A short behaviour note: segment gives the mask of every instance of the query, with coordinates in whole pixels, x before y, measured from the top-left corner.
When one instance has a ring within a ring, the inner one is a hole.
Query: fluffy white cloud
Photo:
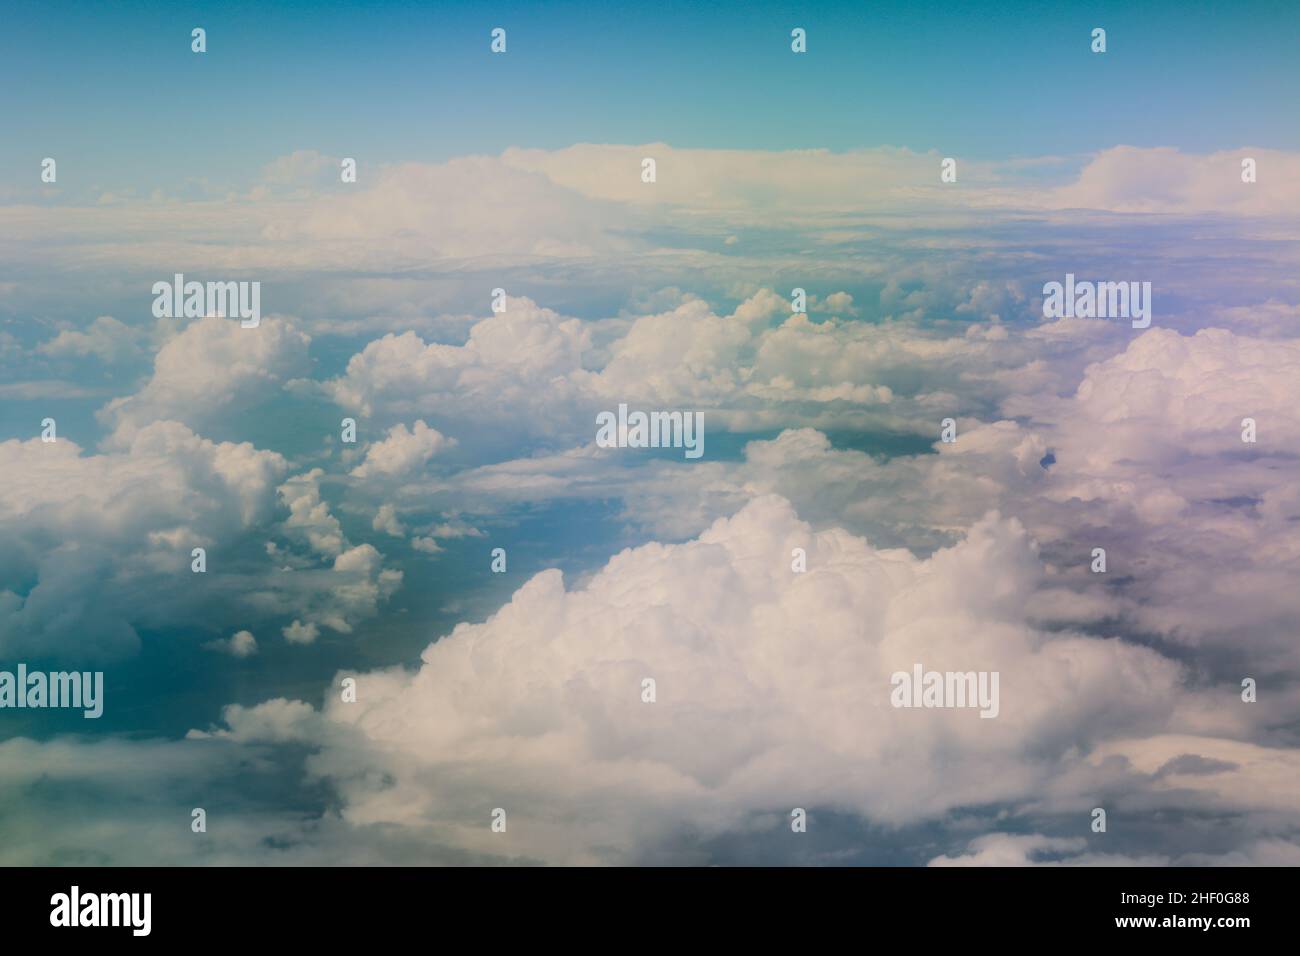
[[[1169,147],[1142,148],[1117,145],[1098,154],[1084,168],[1076,181],[1051,191],[1039,201],[1057,208],[1087,208],[1129,213],[1193,214],[1210,212],[1269,217],[1300,215],[1300,155],[1249,146],[1205,155],[1187,154]],[[1257,182],[1243,183],[1243,159],[1255,159]]]
[[[290,629],[305,642],[319,625],[348,633],[400,587],[401,571],[383,567],[382,557],[370,544],[351,545],[320,495],[318,470],[283,481],[289,465],[281,455],[245,443],[211,442],[176,422],[156,422],[134,430],[125,448],[88,456],[71,440],[0,442],[0,534],[7,544],[0,555],[0,649],[7,655],[38,654],[96,660],[126,656],[138,650],[138,627],[222,628],[264,618],[299,619]],[[251,535],[277,533],[308,552],[302,557],[271,542],[270,552],[281,568],[238,554]],[[191,570],[193,548],[205,548],[206,572],[198,575]],[[281,523],[273,524],[281,505],[288,511]]]
[[[437,413],[449,419],[519,421],[519,430],[547,431],[549,413],[567,410],[580,386],[582,354],[590,345],[589,333],[579,320],[561,316],[526,299],[510,299],[507,311],[475,323],[464,346],[426,343],[416,334],[389,335],[372,342],[350,360],[345,375],[328,384],[329,395],[342,407],[367,415],[378,410],[397,415]]]
[[[38,440],[0,442],[0,532],[7,544],[0,556],[0,579],[37,582],[23,598],[13,591],[0,591],[0,647],[7,653],[77,653],[93,658],[130,653],[137,645],[135,624],[175,610],[175,600],[197,596],[189,579],[192,547],[215,548],[271,517],[275,486],[287,467],[282,456],[243,444],[210,442],[176,422],[158,422],[136,431],[124,451],[90,456],[65,438],[50,444]],[[143,584],[169,576],[172,585],[160,592]]]
[[[194,321],[161,348],[155,357],[153,375],[138,393],[111,401],[98,414],[102,422],[116,429],[115,444],[128,442],[135,429],[154,421],[167,419],[180,421],[200,430],[238,410],[249,408],[276,393],[288,379],[305,373],[309,367],[307,352],[310,339],[285,319],[266,318],[255,328],[242,328],[238,320],[212,316]]]
[[[1052,604],[1065,620],[1123,618],[1127,626],[1185,643],[1252,649],[1237,666],[1286,670],[1296,658],[1287,623],[1300,613],[1294,590],[1281,583],[1300,572],[1300,476],[1291,450],[1300,442],[1300,413],[1293,399],[1300,349],[1295,340],[1255,338],[1216,328],[1185,335],[1163,328],[1131,336],[1078,323],[1051,323],[1001,345],[1002,357],[981,359],[977,348],[959,359],[954,406],[970,403],[972,387],[1015,418],[985,422],[959,415],[957,443],[932,445],[936,453],[885,457],[833,446],[824,432],[791,428],[772,440],[748,443],[740,461],[634,462],[628,452],[582,448],[488,465],[406,490],[407,502],[435,493],[440,504],[487,513],[517,503],[558,498],[623,498],[626,518],[662,537],[685,538],[760,493],[782,494],[818,525],[838,524],[922,552],[950,542],[989,508],[1016,515],[1035,533],[1066,588]],[[890,346],[887,331],[870,347],[889,350],[883,366],[903,367],[903,348],[961,356],[960,345],[921,338]],[[805,365],[825,371],[845,353],[860,366],[871,365],[843,336]],[[1015,357],[1025,364],[994,382],[976,370]],[[1087,573],[1093,547],[1107,548],[1111,578]],[[808,344],[796,340],[772,351],[796,361]],[[1244,417],[1256,419],[1258,442],[1241,442]],[[675,370],[684,366],[679,355],[650,364]],[[1088,365],[1082,356],[1104,356]],[[775,342],[789,323],[772,332]]]
[[[962,542],[923,561],[902,550],[880,550],[840,529],[814,532],[778,497],[761,497],[684,545],[653,544],[620,553],[578,590],[566,590],[558,570],[539,573],[484,624],[463,624],[424,651],[422,667],[359,674],[357,703],[325,702],[326,731],[314,726],[302,735],[323,745],[313,767],[343,791],[349,821],[432,829],[455,846],[491,853],[494,848],[478,809],[507,807],[512,837],[506,852],[567,861],[634,857],[641,843],[667,838],[678,826],[718,833],[754,814],[796,805],[834,806],[889,824],[939,818],[955,807],[1032,798],[1091,746],[1117,733],[1158,733],[1177,724],[1186,708],[1211,706],[1187,684],[1181,666],[1144,647],[1062,631],[1039,631],[1026,618],[1025,606],[1045,577],[1032,543],[1019,523],[992,516],[977,523]],[[1000,672],[1000,715],[988,721],[972,710],[907,710],[890,706],[890,674],[919,662],[929,669]],[[808,572],[791,572],[791,551],[806,548]],[[641,702],[644,678],[657,681],[657,702]]]
[[[204,644],[205,648],[227,654],[236,658],[245,658],[255,655],[258,649],[257,643],[253,634],[245,629],[237,632],[228,639],[217,640]]]
[[[107,363],[112,363],[135,357],[140,352],[142,336],[140,330],[128,326],[110,316],[98,316],[84,332],[68,329],[61,330],[56,337],[40,345],[37,352],[57,358],[94,356]]]
[[[1009,411],[1031,417],[1030,426],[1050,443],[1057,461],[1039,499],[1030,502],[1037,524],[1088,528],[1086,545],[1107,547],[1112,572],[1134,582],[1122,591],[1125,613],[1136,627],[1180,643],[1220,647],[1240,658],[1237,668],[1291,671],[1300,657],[1287,635],[1300,612],[1300,597],[1283,583],[1300,573],[1300,474],[1293,451],[1300,440],[1300,412],[1293,397],[1300,370],[1300,340],[1259,339],[1220,329],[1203,329],[1190,336],[1153,328],[1133,340],[1123,352],[1089,367],[1073,395],[1011,398],[1005,404]],[[1242,418],[1256,419],[1258,441],[1242,441]]]
[[[305,644],[313,643],[319,635],[319,628],[313,623],[304,623],[295,619],[291,624],[285,627],[282,632],[285,639],[290,643]]]
[[[283,631],[290,643],[312,643],[322,625],[340,633],[350,633],[357,622],[376,613],[379,604],[389,598],[400,586],[403,576],[400,570],[383,567],[383,556],[370,544],[352,545],[321,493],[322,468],[293,477],[278,488],[278,495],[290,513],[278,528],[289,540],[310,552],[307,558],[275,548],[274,555],[286,563],[281,569],[286,577],[286,595],[260,595],[266,611],[286,613],[285,597],[296,594],[294,610],[297,619]]]
[[[1211,327],[1188,337],[1170,329],[1150,329],[1134,339],[1121,353],[1089,367],[1072,398],[1042,406],[1043,396],[1008,401],[1007,409],[1048,419],[1060,412],[1063,450],[1082,459],[1082,467],[1116,473],[1128,465],[1133,473],[1166,467],[1194,456],[1200,457],[1257,451],[1274,453],[1300,443],[1300,409],[1295,401],[1294,377],[1300,368],[1300,340],[1258,339]],[[1256,418],[1261,438],[1258,449],[1241,445],[1242,418]]]
[[[139,535],[141,531],[165,531],[179,527],[194,531],[198,538],[212,539],[228,526],[246,526],[268,517],[276,480],[287,468],[283,456],[242,443],[212,443],[177,422],[158,422],[137,431],[122,452],[85,456],[80,447],[65,438],[49,444],[38,440],[0,442],[0,458],[7,481],[0,483],[0,521],[56,526],[70,540],[80,534],[116,538]]]
[[[378,510],[372,522],[372,528],[377,531],[381,531],[391,536],[401,537],[405,532],[405,528],[397,516],[395,508],[392,504],[383,504]]]
[[[359,478],[404,476],[419,469],[440,451],[455,444],[454,439],[450,440],[421,420],[417,420],[410,429],[401,423],[390,428],[386,438],[369,446],[364,461],[351,472],[352,476]]]
[[[707,428],[742,431],[802,424],[820,428],[876,428],[935,433],[940,418],[994,402],[1010,391],[1028,391],[1060,383],[1080,360],[1076,335],[1009,338],[996,322],[925,327],[914,321],[867,323],[833,316],[818,322],[790,311],[790,301],[765,288],[745,300],[730,315],[718,315],[701,299],[689,298],[667,311],[635,317],[601,348],[594,348],[589,325],[538,307],[528,299],[512,299],[509,311],[477,322],[464,346],[427,343],[413,333],[376,339],[350,360],[345,374],[326,384],[327,393],[345,410],[388,417],[426,416],[476,446],[495,439],[501,447],[561,446],[593,439],[595,413],[626,402],[636,408],[705,411]],[[928,390],[936,380],[954,385],[961,395]]]
[[[342,553],[346,543],[340,524],[331,511],[328,504],[322,500],[319,483],[324,471],[319,468],[291,479],[278,489],[279,497],[290,513],[282,526],[289,536],[302,541],[314,552],[332,558]]]

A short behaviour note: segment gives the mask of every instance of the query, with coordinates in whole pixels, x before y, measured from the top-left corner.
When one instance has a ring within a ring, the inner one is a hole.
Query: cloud
[[[1128,866],[1143,867],[1176,866],[1295,866],[1300,860],[1300,846],[1284,839],[1268,838],[1250,838],[1238,849],[1227,852],[1188,852],[1127,854],[1110,850],[1106,836],[1093,837],[1093,842],[1081,837],[1051,837],[1041,834],[1018,834],[992,833],[971,840],[964,853],[938,856],[929,861],[929,866],[955,867],[978,866]]]
[[[959,185],[939,182],[940,152],[890,147],[844,151],[693,149],[656,144],[580,144],[556,150],[509,148],[498,156],[464,156],[437,163],[360,164],[357,184],[340,184],[338,159],[304,149],[270,161],[256,187],[245,193],[214,188],[198,201],[127,197],[111,205],[51,203],[0,206],[0,223],[9,235],[54,238],[28,250],[15,249],[17,266],[47,268],[52,257],[112,269],[150,270],[163,260],[179,271],[315,273],[326,278],[334,302],[339,270],[371,272],[355,281],[371,298],[386,284],[395,310],[414,287],[435,301],[437,292],[414,284],[413,269],[448,273],[565,264],[581,271],[596,261],[618,270],[621,283],[668,265],[665,284],[680,283],[686,269],[703,275],[722,266],[770,283],[773,245],[755,239],[776,220],[795,233],[834,243],[878,240],[884,233],[920,247],[959,249],[989,241],[980,231],[1005,217],[1015,222],[1025,212],[1054,218],[1069,210],[1199,216],[1209,212],[1272,223],[1290,237],[1286,221],[1300,206],[1296,184],[1300,154],[1247,146],[1205,155],[1124,145],[1077,157],[1038,157],[990,162],[958,157]],[[916,225],[969,228],[970,236],[899,233],[899,213]],[[1248,155],[1258,160],[1258,182],[1241,183],[1241,160]],[[657,159],[658,182],[641,183],[641,159]],[[861,261],[841,266],[889,277],[893,270]],[[697,240],[686,245],[663,242],[664,226]]]
[[[319,481],[324,472],[318,468],[302,475],[293,477],[278,489],[279,498],[289,510],[289,516],[283,523],[283,528],[288,535],[303,542],[314,552],[327,557],[334,558],[341,554],[346,543],[339,521],[333,516],[328,505],[321,498]]]
[[[1056,461],[1037,507],[1043,526],[1072,509],[1075,527],[1090,527],[1088,538],[1107,548],[1115,572],[1132,578],[1123,604],[1134,625],[1180,644],[1221,649],[1215,660],[1220,667],[1292,671],[1298,659],[1292,642],[1280,637],[1300,610],[1294,591],[1281,583],[1300,571],[1300,474],[1293,451],[1300,438],[1300,414],[1293,399],[1296,376],[1300,374],[1300,341],[1256,338],[1221,329],[1203,329],[1189,336],[1154,328],[1133,339],[1122,352],[1089,366],[1073,395],[1009,397],[1004,406],[1012,413],[1030,416],[1030,426],[1051,445]],[[1258,442],[1242,442],[1242,419],[1257,420]]]
[[[386,438],[369,446],[363,463],[352,470],[351,475],[358,478],[405,476],[421,468],[438,452],[456,444],[421,420],[417,420],[409,430],[403,423],[391,427]]]
[[[1030,799],[1095,743],[1145,728],[1154,734],[1177,724],[1183,708],[1202,701],[1179,665],[1146,648],[1066,631],[1038,631],[1023,610],[1044,576],[1032,542],[1018,523],[993,516],[977,522],[963,541],[923,561],[902,550],[879,550],[840,529],[813,532],[781,498],[760,497],[694,540],[678,545],[650,544],[618,554],[580,589],[567,591],[557,570],[537,574],[483,624],[463,624],[427,648],[415,673],[399,669],[357,674],[357,702],[325,699],[325,728],[305,729],[302,739],[322,746],[312,766],[345,796],[345,817],[355,825],[381,823],[428,831],[463,849],[492,853],[491,834],[475,811],[489,805],[507,807],[512,837],[505,852],[561,861],[635,859],[639,849],[686,827],[713,834],[738,825],[747,815],[796,806],[834,806],[889,825],[941,818],[956,807]],[[918,662],[932,669],[1000,671],[1001,715],[985,721],[972,711],[895,709],[889,704],[890,674]],[[789,567],[792,547],[807,549],[808,572],[796,575]],[[657,702],[641,702],[643,679],[656,680]]]
[[[966,853],[956,856],[939,856],[929,861],[929,867],[1015,866],[1155,866],[1168,865],[1169,859],[1158,856],[1130,858],[1117,854],[1085,852],[1089,842],[1083,837],[1055,838],[1039,834],[1017,835],[997,833],[986,835],[971,841]]]
[[[630,146],[581,144],[554,151],[513,148],[504,151],[501,161],[509,167],[544,173],[549,179],[587,197],[642,206],[669,204],[709,212],[730,223],[784,211],[796,217],[844,209],[846,202],[874,206],[943,195],[954,202],[953,192],[939,183],[940,153],[887,147],[836,152],[824,149],[768,151],[675,148],[662,142]],[[962,178],[987,184],[993,180],[994,168],[988,163],[963,163]],[[657,182],[649,184],[641,182],[641,162],[646,156],[656,159]]]
[[[412,503],[433,493],[440,506],[490,514],[527,501],[622,498],[624,519],[670,539],[693,535],[718,516],[731,514],[756,493],[783,494],[820,527],[835,524],[923,553],[951,542],[988,509],[1016,515],[1034,532],[1072,596],[1058,591],[1053,612],[1122,619],[1130,627],[1182,643],[1234,652],[1237,661],[1215,657],[1213,667],[1224,677],[1238,667],[1290,669],[1296,656],[1282,636],[1300,608],[1282,580],[1300,571],[1300,480],[1292,450],[1300,439],[1300,422],[1292,396],[1300,355],[1295,340],[1251,337],[1222,329],[1203,329],[1190,336],[1159,328],[1119,340],[1052,323],[987,347],[953,352],[955,386],[964,392],[933,403],[925,421],[919,397],[916,424],[937,438],[937,420],[946,408],[999,407],[1008,418],[983,421],[959,415],[955,444],[933,443],[931,453],[887,456],[835,445],[823,430],[789,427],[774,439],[749,442],[739,459],[678,464],[585,446],[478,467],[432,484],[412,485],[403,500]],[[950,342],[906,337],[895,350],[887,330],[873,347],[889,351],[882,367],[905,368],[905,348],[946,363]],[[832,372],[840,356],[869,369],[843,338],[807,365]],[[1113,578],[1089,575],[1087,557],[1097,545],[1108,550]],[[1256,419],[1259,440],[1252,445],[1240,440],[1243,417]],[[794,360],[805,345],[787,342],[773,352]],[[987,369],[1003,362],[1007,373],[991,379]],[[682,368],[659,357],[652,367]]]
[[[1297,784],[1300,774],[1300,752],[1293,748],[1265,746],[1245,741],[1172,733],[1145,738],[1114,740],[1099,747],[1090,758],[1096,764],[1118,756],[1136,770],[1154,777],[1153,786],[1170,802],[1195,806],[1207,806],[1236,811],[1247,809],[1284,813],[1294,812]]]
[[[298,619],[283,630],[290,643],[312,643],[322,626],[341,633],[351,633],[356,623],[375,614],[379,604],[394,594],[403,580],[403,571],[384,567],[383,555],[370,543],[352,545],[321,493],[322,469],[317,468],[291,478],[276,490],[289,515],[278,528],[291,543],[308,551],[305,556],[275,548],[272,555],[285,562],[281,570],[286,574],[286,592],[283,596],[261,595],[266,611],[283,614],[291,609]]]
[[[11,441],[0,443],[0,469],[9,477],[0,487],[0,531],[7,543],[0,567],[4,581],[33,581],[26,594],[0,590],[0,646],[8,653],[84,654],[89,660],[133,652],[137,644],[136,624],[176,610],[172,601],[144,597],[143,582],[169,578],[174,582],[163,593],[185,594],[177,578],[190,575],[190,550],[198,545],[210,548],[271,517],[275,484],[287,466],[281,456],[243,444],[210,442],[175,422],[159,422],[140,429],[122,452],[88,456],[73,442]]]
[[[659,149],[659,182],[639,182],[640,147],[583,146],[438,163],[362,167],[357,185],[337,184],[337,159],[305,152],[274,162],[252,196],[190,203],[129,199],[109,207],[0,208],[8,234],[50,237],[13,251],[29,278],[2,289],[11,315],[55,315],[37,292],[51,268],[92,290],[80,315],[116,312],[38,343],[21,323],[0,334],[1,394],[14,400],[106,398],[100,385],[150,345],[159,351],[143,383],[100,408],[101,454],[31,441],[0,443],[0,652],[110,660],[134,654],[143,636],[233,648],[231,634],[281,634],[305,669],[280,695],[319,679],[324,705],[285,700],[224,711],[225,728],[178,741],[98,749],[63,740],[0,747],[61,781],[161,811],[106,765],[159,760],[158,787],[191,773],[206,789],[263,779],[269,790],[329,801],[318,813],[233,812],[211,851],[159,844],[159,822],[121,810],[110,835],[63,823],[58,846],[9,845],[8,860],[101,852],[114,860],[713,860],[723,842],[784,824],[792,805],[913,838],[910,860],[1032,863],[1294,861],[1294,759],[1287,721],[1296,708],[1300,492],[1294,381],[1300,367],[1284,244],[1293,234],[1291,156],[1258,151],[1260,182],[1242,185],[1236,151],[1210,157],[1122,148],[1058,165],[1056,179],[959,159],[960,192],[938,184],[937,155],[896,149],[835,154]],[[128,323],[162,260],[188,271],[259,277],[303,318],[271,317],[256,331],[213,318],[153,330]],[[439,555],[448,574],[480,526],[511,546],[511,571],[562,564],[527,581],[495,615],[506,576],[466,572],[431,600],[468,621],[449,633],[394,601],[410,552]],[[1139,334],[1118,322],[1038,319],[1037,289],[1066,263],[1079,274],[1154,278],[1160,327]],[[592,447],[595,412],[619,404],[705,411],[710,457],[696,464]],[[1001,670],[1004,704],[997,720],[888,708],[888,674],[916,661]],[[345,705],[319,675],[352,653],[326,630],[362,641],[359,702]],[[1079,834],[1097,800],[1127,816],[1124,843],[1112,851]],[[14,776],[24,824],[49,831],[39,777]],[[361,420],[362,449],[319,441],[338,419],[322,398]],[[510,840],[490,842],[484,808],[509,807]],[[397,659],[438,636],[417,668],[373,669]],[[1260,705],[1239,701],[1242,676],[1260,680]],[[791,315],[788,291],[807,288],[810,315]],[[507,312],[488,314],[488,291],[509,289]],[[937,442],[939,420],[957,418],[958,442]],[[208,549],[207,574],[189,572],[191,547]],[[809,550],[807,575],[788,570],[794,546]],[[1235,254],[1206,272],[1205,243]],[[1244,416],[1257,419],[1259,442],[1239,441]],[[640,703],[643,677],[658,680],[658,702]],[[1088,570],[1096,546],[1107,548],[1109,571]],[[1169,834],[1156,810],[1174,809],[1180,829]],[[255,670],[209,654],[208,668]],[[176,716],[149,712],[171,734]]]
[[[290,643],[305,644],[312,644],[319,635],[319,628],[313,623],[304,623],[295,619],[291,624],[285,627],[282,632],[285,639]]]
[[[258,742],[281,743],[319,737],[323,730],[318,712],[307,703],[277,697],[251,708],[238,705],[229,705],[223,709],[222,717],[226,726],[209,732],[192,730],[186,735],[187,739],[198,740],[214,738],[246,743]]]
[[[381,531],[392,536],[401,537],[405,532],[405,528],[397,517],[396,510],[392,504],[384,504],[379,509],[372,523],[372,528],[377,531]]]
[[[427,343],[413,333],[386,336],[371,343],[349,360],[345,375],[326,384],[327,392],[340,407],[365,415],[434,415],[445,421],[493,422],[503,427],[501,441],[528,433],[545,433],[559,424],[571,428],[572,409],[586,374],[582,369],[582,355],[590,346],[589,332],[579,320],[561,316],[526,299],[510,299],[507,310],[475,323],[464,346]],[[393,431],[372,460],[362,464],[367,474],[406,464],[403,455],[446,447],[439,432],[429,429],[415,439]]]
[[[928,866],[1019,866],[1030,865],[1034,855],[1046,853],[1077,853],[1085,848],[1088,842],[1083,838],[1050,838],[1039,834],[1015,836],[1007,834],[992,834],[978,838],[971,842],[968,853],[958,857],[940,856],[930,861]]]
[[[1043,200],[1054,208],[1085,208],[1127,213],[1195,214],[1212,212],[1273,218],[1300,214],[1300,154],[1250,147],[1201,155],[1187,154],[1170,147],[1143,148],[1118,145],[1100,152],[1084,167],[1076,181],[1051,191]],[[1256,160],[1257,182],[1242,182],[1243,160],[1249,157]]]
[[[247,629],[237,632],[228,639],[212,641],[204,644],[205,648],[227,654],[236,658],[246,658],[257,654],[258,646],[255,638]]]
[[[1167,147],[1114,146],[1077,162],[1054,159],[996,163],[958,158],[960,190],[939,182],[940,153],[885,147],[834,152],[827,150],[755,151],[675,148],[663,143],[632,146],[581,144],[556,151],[510,148],[501,157],[508,166],[545,173],[550,179],[588,197],[647,207],[664,203],[710,213],[731,224],[782,213],[797,220],[836,211],[863,211],[905,205],[925,207],[1077,208],[1121,212],[1195,213],[1217,212],[1274,217],[1300,212],[1300,154],[1248,146],[1209,154],[1193,154]],[[640,182],[641,158],[656,158],[657,180],[653,185]],[[1242,159],[1255,158],[1259,180],[1250,184],[1242,183]],[[1044,181],[1043,166],[1057,166],[1053,181]]]
[[[263,228],[263,240],[352,248],[376,241],[384,246],[381,258],[367,253],[366,261],[425,261],[436,258],[591,256],[608,249],[627,248],[630,244],[613,233],[613,216],[599,205],[535,172],[524,170],[490,156],[456,158],[440,164],[400,163],[358,172],[357,190],[318,199],[291,215],[277,216]],[[291,157],[277,161],[275,168],[299,164]]]
[[[74,382],[52,379],[38,381],[14,382],[0,385],[0,397],[17,400],[58,399],[62,400],[100,397],[103,393],[103,389],[89,388]]]
[[[100,420],[116,430],[112,440],[119,445],[129,440],[135,430],[156,420],[175,420],[201,430],[238,411],[245,410],[277,393],[286,381],[307,371],[309,336],[296,330],[288,320],[267,318],[256,328],[242,328],[238,320],[209,317],[194,321],[158,350],[151,379],[136,394],[112,400],[97,413]]]
[[[6,865],[87,866],[136,865],[301,865],[484,864],[487,858],[457,852],[410,831],[387,833],[355,829],[305,796],[302,804],[286,809],[263,795],[285,793],[301,774],[302,756],[291,747],[250,741],[246,738],[276,736],[283,741],[304,732],[305,725],[320,721],[306,704],[281,700],[277,705],[262,705],[254,715],[234,706],[225,713],[238,732],[193,735],[180,740],[63,737],[40,741],[15,736],[0,743],[0,809],[14,829],[0,845],[0,858]],[[210,828],[204,835],[191,833],[191,809],[207,808]]]
[[[524,299],[512,299],[508,311],[475,323],[464,346],[427,343],[413,333],[375,339],[349,361],[345,374],[326,383],[324,389],[343,410],[386,418],[422,415],[473,447],[495,451],[561,447],[593,440],[595,413],[624,403],[648,409],[704,411],[707,428],[748,431],[801,424],[819,428],[879,429],[932,433],[943,416],[988,405],[1007,391],[1037,389],[1062,379],[1041,357],[1070,352],[1078,363],[1077,342],[1070,336],[1010,341],[998,325],[923,326],[915,321],[872,323],[834,317],[816,322],[790,311],[790,301],[765,288],[742,301],[731,314],[716,314],[704,300],[689,298],[665,312],[636,316],[601,348],[595,349],[589,324],[569,319]],[[924,383],[942,379],[961,386],[962,395],[928,392]],[[1040,364],[1026,372],[1023,365],[1037,355]]]
[[[302,621],[301,629],[322,625],[347,634],[401,586],[401,570],[383,567],[382,555],[369,544],[351,545],[319,493],[319,469],[284,481],[289,463],[280,455],[246,443],[210,442],[176,422],[155,422],[137,429],[123,448],[89,456],[67,439],[0,442],[0,467],[9,478],[0,489],[0,533],[6,542],[0,561],[0,650],[7,655],[47,655],[91,661],[122,658],[138,651],[140,628],[184,628],[187,633],[275,619]],[[278,534],[288,547],[270,541],[269,556],[243,553],[250,536]],[[201,576],[191,570],[193,548],[205,548],[207,569]]]
[[[84,332],[64,329],[54,338],[38,346],[38,352],[55,358],[93,356],[106,363],[115,363],[136,357],[140,352],[141,347],[139,330],[128,326],[110,316],[98,316]]]

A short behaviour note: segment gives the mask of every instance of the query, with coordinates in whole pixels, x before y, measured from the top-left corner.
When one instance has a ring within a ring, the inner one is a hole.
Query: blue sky
[[[7,175],[45,155],[61,156],[69,172],[113,190],[175,188],[189,178],[243,182],[269,157],[307,148],[379,162],[498,152],[509,145],[555,148],[577,142],[667,142],[679,147],[848,149],[892,144],[976,159],[1089,153],[1101,142],[1205,151],[1242,145],[1293,149],[1300,141],[1293,52],[1300,14],[1294,3],[1257,1],[1240,4],[1193,3],[821,4],[609,4],[232,3],[213,8],[189,4],[11,4],[6,18],[0,108],[6,118],[0,160]],[[788,31],[795,25],[809,30],[809,54],[791,56]],[[509,53],[489,55],[488,32],[496,25],[508,29]],[[209,53],[191,54],[188,31],[200,24],[208,30]],[[1108,53],[1091,55],[1088,36],[1095,25],[1108,29]]]

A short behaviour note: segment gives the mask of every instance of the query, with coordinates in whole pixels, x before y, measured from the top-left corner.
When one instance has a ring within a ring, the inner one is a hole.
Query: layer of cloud
[[[463,624],[425,650],[421,667],[356,674],[356,702],[329,695],[319,721],[297,719],[290,737],[319,746],[312,771],[335,784],[345,798],[344,817],[357,826],[384,824],[429,833],[462,849],[574,862],[627,859],[683,829],[708,835],[741,825],[749,814],[806,806],[837,807],[892,826],[941,817],[959,807],[1034,801],[1081,766],[1082,755],[1117,735],[1160,734],[1212,714],[1227,728],[1247,729],[1221,702],[1191,688],[1182,666],[1146,648],[1066,630],[1041,631],[1024,610],[1045,578],[1033,543],[1019,523],[992,515],[976,523],[964,541],[923,561],[902,550],[879,550],[842,530],[812,531],[780,497],[760,497],[689,543],[652,544],[617,555],[579,590],[566,590],[558,571],[539,573],[482,625]],[[890,706],[890,675],[920,662],[929,669],[1000,672],[1000,714],[986,721],[974,710],[907,710]],[[254,741],[283,734],[248,724],[257,709],[233,714],[232,731]],[[510,839],[494,842],[486,814],[499,805],[510,815]],[[807,573],[791,571],[796,546],[807,550]],[[656,702],[641,699],[646,677],[656,681]],[[1087,814],[1087,795],[1075,793],[1079,814]]]

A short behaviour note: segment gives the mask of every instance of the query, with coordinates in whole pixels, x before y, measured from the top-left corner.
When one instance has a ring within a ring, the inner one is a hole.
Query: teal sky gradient
[[[1171,146],[1198,153],[1245,145],[1300,148],[1296,58],[1300,4],[1255,0],[1247,3],[931,3],[749,4],[739,10],[711,4],[315,3],[227,3],[8,4],[0,58],[1,174],[11,179],[46,155],[59,156],[61,172],[94,179],[103,189],[150,191],[204,178],[213,183],[243,182],[274,157],[304,148],[380,162],[499,152],[510,145],[556,148],[579,142],[637,143],[663,141],[679,147],[773,149],[902,146],[970,158],[1079,154],[1110,145]],[[489,53],[489,31],[499,25],[508,30],[508,54]],[[792,55],[788,33],[797,25],[808,30],[808,54]],[[1108,53],[1091,54],[1088,35],[1095,25],[1108,29]],[[196,25],[208,30],[208,53],[191,53],[189,31]]]

